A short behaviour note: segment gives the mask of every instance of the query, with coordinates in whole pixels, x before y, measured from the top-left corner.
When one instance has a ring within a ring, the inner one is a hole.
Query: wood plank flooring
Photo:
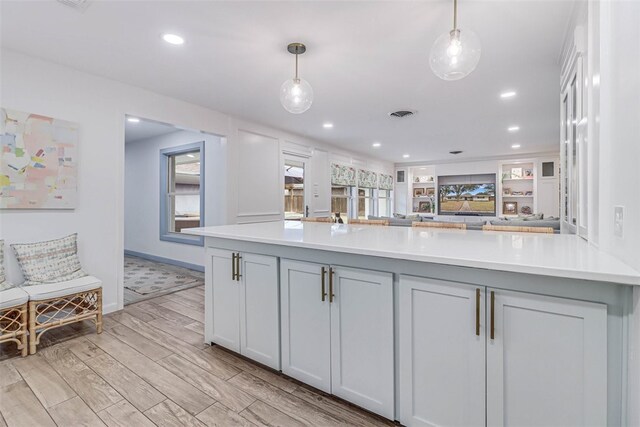
[[[44,334],[36,355],[21,358],[13,345],[3,344],[0,350],[0,427],[25,426],[200,426],[389,426],[393,423],[216,346],[203,345],[203,310],[204,292],[201,286],[127,306],[123,311],[105,316],[105,331],[98,336],[90,323],[60,328]]]

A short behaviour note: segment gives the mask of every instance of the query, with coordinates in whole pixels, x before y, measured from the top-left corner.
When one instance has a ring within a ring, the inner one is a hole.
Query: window
[[[160,150],[160,240],[203,246],[204,240],[202,236],[191,236],[181,233],[182,229],[204,226],[204,141],[177,147]]]
[[[369,188],[359,188],[358,191],[358,199],[357,218],[362,219],[367,219],[369,215],[374,215],[373,209],[374,207],[373,200],[373,189]]]
[[[391,209],[391,190],[384,190],[380,189],[378,192],[378,209],[377,216],[390,217]]]
[[[344,223],[348,223],[349,213],[350,209],[349,208],[351,200],[351,187],[345,186],[337,186],[333,185],[331,189],[331,211],[334,217],[336,217],[339,215],[343,222]]]

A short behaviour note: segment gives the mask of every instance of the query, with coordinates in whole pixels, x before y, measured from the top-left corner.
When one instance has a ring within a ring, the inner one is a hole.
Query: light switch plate
[[[614,206],[614,235],[621,238],[623,237],[624,215],[624,206]]]

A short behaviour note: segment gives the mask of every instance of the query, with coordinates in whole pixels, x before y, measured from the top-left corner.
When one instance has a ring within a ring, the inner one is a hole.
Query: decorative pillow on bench
[[[82,269],[77,254],[77,234],[73,234],[63,238],[42,242],[27,244],[13,244],[11,246],[15,253],[25,279],[24,285],[36,285],[46,283],[52,283],[65,281],[83,277],[87,275]]]

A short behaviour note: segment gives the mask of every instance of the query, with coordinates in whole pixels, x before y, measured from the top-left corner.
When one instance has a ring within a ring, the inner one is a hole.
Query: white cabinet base
[[[321,266],[317,264],[283,259],[281,263],[281,317],[282,339],[282,372],[294,378],[328,393],[331,393],[330,328],[330,310],[328,296],[322,302],[322,281]],[[327,285],[325,281],[325,291]]]
[[[400,312],[399,316],[400,346],[399,362],[400,382],[400,421],[407,426],[485,426],[485,365],[484,288],[430,279],[407,276],[400,276]],[[476,314],[481,322],[476,330]]]
[[[487,421],[490,426],[532,425],[541,426],[607,426],[607,307],[602,304],[522,293],[495,290],[494,315],[494,339],[487,339]],[[487,289],[489,303],[492,289]]]
[[[335,267],[334,288],[335,298],[331,306],[331,331],[332,377],[331,386],[333,394],[390,419],[394,419],[394,354],[393,325],[393,280],[391,274],[343,267]]]

